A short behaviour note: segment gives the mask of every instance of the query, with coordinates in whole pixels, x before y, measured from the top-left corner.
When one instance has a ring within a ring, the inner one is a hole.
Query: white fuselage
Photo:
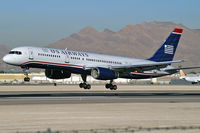
[[[190,82],[196,83],[200,82],[200,77],[198,76],[194,77],[190,77],[186,76],[187,77],[180,78]]]
[[[116,56],[111,55],[99,54],[94,53],[77,51],[67,50],[58,49],[41,47],[30,47],[26,46],[28,47],[21,47],[15,48],[11,50],[10,54],[8,54],[3,58],[4,62],[8,63],[9,64],[23,67],[42,68],[44,69],[51,68],[67,69],[72,73],[82,74],[86,70],[91,67],[97,67],[112,68],[112,66],[122,66],[153,63],[153,61],[142,59],[138,59],[126,57]],[[146,78],[153,77],[153,76],[157,77],[172,74],[165,71],[163,71],[167,68],[163,68],[165,69],[154,70],[143,72],[142,73],[138,72],[131,72],[130,74],[135,75],[146,76],[148,76],[143,78]],[[170,68],[173,66],[167,66]],[[137,78],[141,78],[143,77],[135,77]],[[131,77],[129,78],[135,78],[133,77],[135,76]],[[124,78],[128,78],[130,77],[126,77]],[[11,52],[14,51],[13,53]]]

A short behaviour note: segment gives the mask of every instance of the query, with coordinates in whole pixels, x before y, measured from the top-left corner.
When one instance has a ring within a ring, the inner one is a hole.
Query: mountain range
[[[77,33],[75,33],[67,37],[57,41],[54,43],[48,45],[47,47],[56,48],[75,50],[84,51],[94,52],[106,54],[111,54],[115,55],[132,57],[139,58],[148,58],[153,55],[153,54],[165,40],[174,28],[183,28],[183,33],[179,43],[175,57],[175,61],[176,60],[182,59],[186,61],[181,65],[186,66],[200,66],[200,60],[199,62],[200,54],[200,29],[191,29],[183,25],[170,22],[159,22],[153,21],[155,22],[145,22],[138,24],[134,25],[130,24],[118,31],[113,31],[109,29],[106,29],[101,32],[90,26],[84,28]],[[10,50],[5,46],[0,46],[0,57]],[[2,62],[0,65],[0,71],[2,68]]]
[[[157,22],[155,21],[147,23],[145,22],[138,24],[134,25],[130,24],[126,26],[117,32],[106,29],[101,32],[98,31],[94,28],[89,26],[70,36],[57,41],[47,46],[49,47],[75,50],[95,52],[106,54],[110,54],[122,56],[126,56],[138,58],[148,58],[152,56],[154,52],[158,49],[168,36],[173,30],[175,28],[183,28],[183,33],[179,43],[175,57],[175,61],[176,60],[182,59],[186,61],[181,65],[185,66],[189,65],[192,66],[196,65],[200,66],[200,60],[199,62],[200,54],[200,29],[191,29],[181,24],[177,24],[170,22]]]

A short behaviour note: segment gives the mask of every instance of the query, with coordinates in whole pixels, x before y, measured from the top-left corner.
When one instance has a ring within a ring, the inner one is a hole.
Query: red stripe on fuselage
[[[58,65],[66,66],[75,67],[81,67],[82,68],[84,66],[70,64],[54,63],[50,62],[38,61],[29,61],[24,63],[21,65],[25,65],[31,63],[40,63],[45,64]]]

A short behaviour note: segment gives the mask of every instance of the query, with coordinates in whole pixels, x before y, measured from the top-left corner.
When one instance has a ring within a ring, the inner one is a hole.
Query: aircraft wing
[[[116,71],[126,71],[130,72],[135,71],[146,71],[155,69],[159,69],[164,68],[168,65],[174,63],[179,63],[183,61],[180,60],[175,60],[177,61],[173,61],[157,62],[148,63],[146,64],[147,63],[134,65],[118,66],[113,66],[112,69]]]
[[[176,70],[189,69],[196,69],[200,68],[200,66],[195,66],[197,67],[180,67],[168,69],[164,70],[167,71],[172,71]]]
[[[119,72],[123,71],[124,72],[140,71],[144,71],[156,69],[164,68],[168,65],[174,63],[179,63],[183,61],[181,60],[175,60],[177,61],[173,61],[157,62],[145,63],[141,64],[131,65],[127,65],[121,66],[123,65],[117,66],[88,66],[87,65],[86,70],[91,70],[93,68],[100,67],[109,68]]]

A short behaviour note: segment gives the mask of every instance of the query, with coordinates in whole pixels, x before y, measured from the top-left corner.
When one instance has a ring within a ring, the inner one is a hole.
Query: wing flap
[[[112,69],[116,71],[129,71],[127,72],[136,71],[142,71],[140,72],[145,71],[156,69],[159,69],[164,68],[168,65],[172,64],[173,63],[179,63],[183,61],[179,60],[175,60],[177,61],[173,61],[159,62],[155,62],[144,64],[133,65],[119,66],[113,66]]]

